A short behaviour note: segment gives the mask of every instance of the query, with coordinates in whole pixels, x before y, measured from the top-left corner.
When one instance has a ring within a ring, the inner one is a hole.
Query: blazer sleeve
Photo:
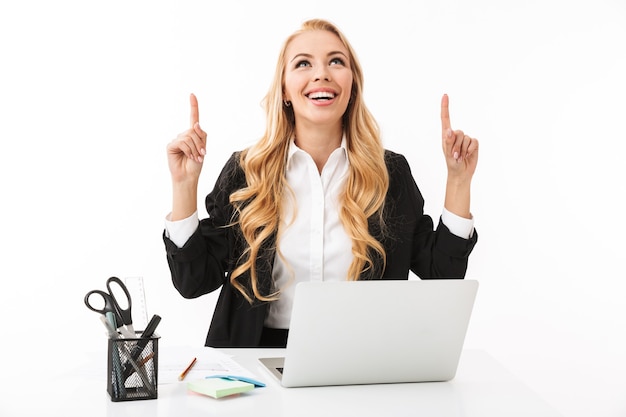
[[[424,199],[412,175],[410,167],[405,157],[388,151],[387,159],[390,176],[390,187],[387,208],[389,214],[387,218],[389,231],[393,232],[389,238],[388,264],[394,271],[386,271],[385,275],[407,273],[409,269],[422,279],[464,278],[467,268],[469,256],[477,241],[478,235],[475,230],[471,239],[463,239],[453,234],[440,219],[435,230],[432,218],[424,212]]]
[[[167,260],[174,286],[184,298],[195,298],[213,291],[221,287],[225,283],[227,273],[230,267],[230,256],[233,242],[232,229],[228,224],[232,214],[232,207],[229,202],[230,193],[236,188],[242,177],[238,172],[238,154],[234,153],[224,166],[213,189],[206,197],[206,206],[209,217],[201,220],[198,228],[188,240],[182,248],[178,248],[172,241],[163,234]]]

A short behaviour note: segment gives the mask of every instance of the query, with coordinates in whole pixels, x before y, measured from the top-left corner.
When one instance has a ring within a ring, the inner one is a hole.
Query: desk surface
[[[32,415],[35,410],[46,416],[88,415],[92,417],[136,415],[163,416],[232,416],[253,415],[258,417],[269,416],[329,416],[333,415],[352,416],[407,416],[426,415],[432,417],[467,416],[486,417],[493,416],[554,417],[560,415],[536,394],[519,381],[486,352],[479,350],[467,350],[463,352],[456,377],[450,382],[301,388],[282,388],[258,362],[258,357],[283,355],[282,349],[224,349],[224,353],[231,354],[236,362],[259,377],[267,386],[241,395],[228,398],[216,399],[187,392],[186,381],[169,384],[159,384],[158,399],[112,403],[106,391],[106,355],[102,353],[102,360],[94,360],[58,376],[38,388],[39,394],[30,395],[24,390],[1,406],[2,415]],[[163,356],[175,354],[175,350],[162,349],[159,362],[170,359]]]

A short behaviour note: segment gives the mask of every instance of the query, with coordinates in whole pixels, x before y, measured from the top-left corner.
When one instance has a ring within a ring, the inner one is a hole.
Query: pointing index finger
[[[446,136],[446,133],[451,127],[449,111],[449,99],[447,94],[444,94],[441,101],[441,115],[442,131],[442,135]]]
[[[191,109],[190,118],[190,128],[192,128],[193,129],[196,123],[199,123],[199,113],[198,102],[196,96],[192,93],[190,96],[190,105]]]

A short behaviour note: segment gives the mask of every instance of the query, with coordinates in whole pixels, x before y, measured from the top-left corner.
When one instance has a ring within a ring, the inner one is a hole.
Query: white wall
[[[446,171],[440,149],[439,96],[449,93],[453,126],[481,139],[480,161],[473,188],[473,210],[480,239],[470,261],[468,277],[480,280],[481,286],[466,346],[486,350],[566,416],[625,415],[626,311],[623,258],[625,233],[623,180],[626,53],[626,4],[622,1],[411,1],[358,2],[318,0],[314,2],[245,0],[228,2],[172,1],[103,2],[61,1],[3,2],[0,6],[0,160],[3,285],[4,351],[13,356],[8,372],[28,355],[43,354],[60,362],[81,352],[104,349],[105,339],[96,315],[85,308],[82,296],[110,276],[144,276],[149,315],[161,314],[161,344],[203,344],[215,296],[184,301],[172,287],[161,238],[164,217],[170,208],[170,185],[164,147],[188,124],[188,94],[193,91],[199,97],[201,124],[209,134],[210,152],[201,177],[201,194],[208,192],[228,155],[260,137],[264,123],[260,102],[269,86],[280,44],[305,18],[320,17],[335,21],[352,42],[365,69],[367,102],[381,125],[386,147],[406,154],[427,201],[426,211],[437,217],[442,207]],[[70,345],[57,342],[76,335],[81,338]]]

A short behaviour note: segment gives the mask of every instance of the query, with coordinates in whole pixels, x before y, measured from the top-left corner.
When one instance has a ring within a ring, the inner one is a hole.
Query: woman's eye
[[[298,68],[310,66],[310,63],[308,61],[304,60],[303,61],[299,61],[296,65],[296,68]]]
[[[330,62],[331,65],[345,65],[343,59],[336,57],[338,58],[333,58]]]

